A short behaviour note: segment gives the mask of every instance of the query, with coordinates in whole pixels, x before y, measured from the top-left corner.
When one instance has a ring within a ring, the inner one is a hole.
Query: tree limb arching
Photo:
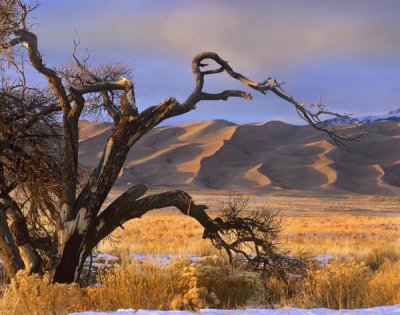
[[[222,209],[222,217],[213,219],[205,211],[209,208],[205,205],[197,204],[189,194],[181,190],[170,191],[141,197],[147,190],[146,186],[142,184],[133,187],[114,201],[98,216],[99,220],[93,240],[93,247],[104,238],[127,221],[140,217],[152,210],[170,207],[175,207],[184,215],[194,218],[204,229],[203,238],[209,239],[215,247],[226,252],[232,264],[234,258],[243,258],[255,270],[274,275],[286,280],[288,269],[292,272],[303,272],[305,268],[304,261],[280,251],[278,241],[278,235],[281,230],[281,225],[275,214],[265,210],[253,211],[247,211],[247,199],[237,198],[232,201]]]
[[[349,115],[336,113],[328,110],[320,103],[313,104],[307,103],[302,103],[296,100],[286,91],[282,87],[276,80],[270,77],[261,82],[254,81],[237,72],[223,59],[217,54],[213,52],[203,52],[196,55],[192,61],[192,69],[195,79],[195,87],[191,95],[178,107],[174,111],[170,113],[170,117],[181,115],[196,108],[196,104],[203,100],[226,100],[230,97],[240,97],[248,100],[252,100],[252,95],[246,92],[237,90],[229,90],[214,94],[207,93],[203,91],[205,76],[225,72],[231,77],[239,81],[250,88],[263,94],[271,92],[289,103],[293,104],[299,116],[314,128],[327,134],[334,142],[346,148],[346,141],[353,141],[358,140],[363,137],[362,133],[352,135],[348,135],[337,130],[332,125],[328,124],[321,120],[321,116],[325,115],[337,117],[349,117]],[[205,60],[212,60],[221,67],[211,70],[202,71],[201,68],[208,66]]]

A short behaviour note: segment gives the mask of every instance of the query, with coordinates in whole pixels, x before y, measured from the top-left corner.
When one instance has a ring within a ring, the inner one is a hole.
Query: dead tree
[[[7,81],[1,81],[0,88],[0,224],[1,228],[0,247],[1,257],[6,268],[11,275],[25,266],[34,272],[41,271],[44,262],[38,253],[41,249],[44,240],[51,243],[51,238],[45,226],[56,221],[57,212],[54,206],[61,192],[62,178],[62,161],[60,157],[62,138],[59,131],[59,125],[54,117],[47,110],[56,104],[52,98],[43,91],[28,88],[15,84],[11,86],[7,85]],[[47,256],[48,264],[52,258]],[[9,239],[14,239],[13,243]]]
[[[320,120],[321,115],[341,116],[328,111],[320,104],[308,104],[297,102],[275,79],[269,78],[261,82],[254,81],[235,71],[227,62],[214,52],[199,53],[192,59],[192,70],[195,80],[194,90],[188,98],[181,102],[171,96],[139,113],[135,100],[134,84],[130,78],[130,71],[126,66],[112,65],[93,67],[88,64],[88,60],[79,60],[75,54],[77,43],[73,54],[74,62],[66,67],[56,69],[46,65],[40,52],[38,38],[30,29],[28,17],[33,8],[19,0],[0,0],[0,41],[3,63],[13,64],[15,69],[21,69],[14,56],[22,56],[41,75],[45,77],[48,83],[45,100],[33,111],[22,111],[23,118],[21,123],[13,123],[14,129],[27,133],[34,127],[38,130],[45,124],[45,118],[55,114],[63,131],[61,166],[55,157],[40,151],[54,173],[50,183],[59,182],[59,186],[52,190],[51,197],[53,201],[46,204],[43,198],[38,202],[50,218],[53,223],[50,233],[56,248],[51,266],[55,281],[67,283],[79,280],[84,261],[98,243],[128,220],[139,218],[149,211],[166,207],[176,207],[185,215],[191,216],[205,228],[205,236],[229,253],[237,252],[242,241],[262,242],[258,237],[230,243],[222,236],[230,231],[245,231],[237,235],[249,235],[252,230],[235,216],[214,220],[207,214],[205,205],[197,205],[186,192],[178,190],[146,195],[147,187],[142,184],[130,188],[104,209],[103,204],[114,184],[129,152],[141,137],[166,119],[184,114],[195,109],[202,101],[227,100],[233,96],[251,100],[251,94],[240,90],[226,90],[219,93],[208,93],[203,90],[205,78],[222,72],[253,90],[263,94],[272,93],[292,104],[300,116],[313,127],[328,134],[335,142],[347,140],[348,136],[338,133]],[[11,275],[25,266],[33,271],[46,269],[36,255],[40,248],[33,241],[26,223],[26,213],[32,213],[32,208],[22,212],[21,205],[11,192],[21,184],[17,182],[14,187],[2,187],[2,194],[10,201],[9,205],[0,207],[0,256]],[[101,159],[84,184],[80,183],[78,154],[79,148],[79,138],[78,123],[81,116],[89,112],[103,112],[110,116],[114,123],[112,132],[105,145]],[[14,132],[9,136],[3,128],[0,132],[0,155],[6,159],[8,151],[14,154],[19,148],[14,147],[7,151],[18,133]],[[22,218],[17,232],[5,219],[9,210]],[[35,168],[40,166],[26,144],[21,144],[20,149],[28,154],[27,160]],[[269,261],[268,247],[256,246],[259,260]],[[30,255],[24,254],[18,238],[21,230],[26,238]],[[27,84],[22,84],[23,91],[20,102],[25,107],[30,106],[30,100],[23,95]],[[211,61],[215,68],[207,67]],[[23,70],[18,73],[23,76]]]

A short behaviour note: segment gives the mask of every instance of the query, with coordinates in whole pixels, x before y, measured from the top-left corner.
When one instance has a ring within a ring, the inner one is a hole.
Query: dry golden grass
[[[283,220],[285,229],[282,235],[284,243],[292,250],[304,250],[312,255],[321,255],[328,254],[336,256],[362,256],[367,254],[374,248],[380,248],[385,247],[388,243],[395,247],[400,245],[400,216],[396,215],[388,216],[374,216],[341,214],[327,215],[323,213],[319,215],[307,216],[284,216]]]
[[[363,254],[374,248],[380,247],[388,242],[395,245],[399,242],[400,232],[400,217],[375,217],[359,215],[333,215],[327,216],[322,214],[310,216],[283,216],[283,222],[285,229],[282,234],[282,241],[286,247],[295,251],[300,249],[316,255],[329,254],[341,256]],[[196,221],[177,212],[168,211],[149,213],[140,219],[129,222],[124,225],[124,230],[120,230],[115,233],[116,241],[112,244],[108,242],[103,243],[100,248],[102,251],[115,253],[128,252],[159,254],[172,254],[183,255],[188,254],[204,256],[217,253],[208,241],[202,239],[203,229]]]
[[[208,256],[194,262],[176,258],[170,265],[155,264],[150,262],[134,261],[124,265],[116,267],[110,270],[104,270],[99,273],[99,287],[87,288],[92,307],[97,310],[111,310],[121,308],[146,309],[183,309],[196,310],[209,307],[224,308],[233,308],[260,304],[264,299],[264,289],[261,276],[257,273],[242,269],[232,269],[224,260],[217,256]],[[226,290],[227,286],[231,289]]]
[[[296,284],[295,293],[289,300],[288,304],[307,308],[318,307],[324,307],[336,309],[346,309],[370,307],[385,305],[392,305],[400,303],[400,256],[398,256],[396,261],[392,261],[393,256],[390,253],[389,246],[387,246],[386,255],[382,253],[381,259],[382,263],[375,271],[364,261],[351,259],[341,260],[337,259],[329,262],[327,265],[309,269],[306,277],[301,282]]]
[[[281,244],[293,253],[306,251],[310,256],[329,255],[338,259],[346,257],[347,261],[336,260],[321,270],[311,270],[308,279],[313,279],[315,287],[308,283],[291,283],[289,287],[277,279],[267,279],[266,303],[294,304],[298,306],[311,307],[317,306],[334,308],[383,305],[383,304],[400,303],[400,298],[396,291],[400,281],[393,273],[399,268],[400,252],[400,216],[397,212],[399,202],[398,198],[365,196],[328,198],[292,197],[272,196],[268,201],[263,197],[250,198],[250,207],[259,207],[266,206],[270,209],[280,211],[285,229],[282,234]],[[117,252],[121,248],[125,248],[125,252],[164,254],[197,255],[203,256],[217,253],[207,240],[202,239],[203,230],[193,219],[171,209],[147,214],[141,219],[127,223],[124,230],[119,230],[116,234],[120,239],[113,250],[108,243],[102,249]],[[218,201],[228,199],[217,195],[196,195],[196,201],[211,205],[211,214],[218,216]],[[328,287],[324,286],[327,278],[330,282]],[[355,287],[356,283],[362,285]],[[329,286],[333,291],[329,292]]]
[[[326,214],[353,214],[376,215],[381,216],[398,214],[400,201],[400,197],[394,196],[362,195],[329,195],[301,192],[297,193],[292,191],[282,191],[281,193],[251,194],[246,194],[243,196],[248,197],[250,207],[269,207],[278,211],[284,214],[301,215],[308,215],[325,213]],[[220,203],[228,200],[231,195],[235,196],[240,195],[240,192],[228,191],[194,191],[189,192],[196,202],[208,205],[212,212],[218,210]],[[113,191],[110,195],[108,201],[111,201],[124,191]],[[149,193],[163,192],[162,191],[154,190]]]
[[[373,277],[372,271],[363,262],[334,260],[329,263],[322,269],[310,269],[305,279],[300,286],[300,295],[294,298],[298,304],[301,304],[306,307],[325,307],[333,309],[349,309],[360,308],[366,305],[366,299],[368,292],[368,285]]]
[[[124,230],[119,229],[114,235],[116,241],[111,243],[107,241],[100,245],[99,249],[102,251],[120,255],[122,251],[126,253],[163,254],[185,255],[189,254],[203,256],[210,255],[216,253],[215,248],[206,240],[202,239],[203,230],[201,226],[191,218],[171,210],[172,211],[156,211],[148,214],[137,220],[133,220],[124,224]]]
[[[178,261],[169,265],[158,265],[147,262],[132,261],[125,264],[115,266],[112,270],[99,270],[98,279],[99,287],[89,287],[88,290],[89,295],[93,302],[93,308],[97,310],[114,310],[122,308],[149,309],[168,309],[174,296],[178,293],[178,285],[180,280],[180,276],[185,264],[185,261]]]
[[[294,252],[299,251],[305,251],[312,255],[323,255],[328,254],[337,256],[360,255],[365,255],[373,248],[379,248],[389,243],[399,247],[400,243],[400,215],[398,211],[400,200],[396,197],[366,196],[351,196],[315,198],[315,197],[251,196],[249,200],[249,208],[265,207],[281,213],[285,229],[282,234],[282,242],[284,247]],[[190,255],[211,255],[217,253],[208,240],[202,240],[203,228],[192,218],[182,215],[178,210],[168,210],[151,212],[138,219],[129,222],[124,225],[124,230],[120,229],[114,233],[118,241],[113,244],[106,242],[100,246],[100,250],[117,253],[122,251],[140,253]],[[218,211],[220,202],[229,200],[227,195],[199,194],[194,196],[196,202],[210,205],[210,215],[218,215]]]
[[[369,282],[368,289],[367,303],[371,306],[384,305],[392,305],[400,303],[400,260],[393,262],[386,260],[380,267],[377,271],[374,278]]]
[[[261,289],[259,276],[246,270],[232,270],[219,258],[211,255],[219,254],[207,240],[202,239],[203,230],[193,219],[173,210],[155,211],[126,224],[113,235],[117,242],[105,242],[99,249],[121,257],[122,265],[100,272],[98,278],[101,286],[84,289],[73,286],[54,285],[49,283],[48,278],[28,277],[24,274],[15,280],[12,286],[5,290],[5,296],[0,301],[0,314],[61,314],[80,309],[114,310],[120,308],[168,309],[172,308],[193,309],[204,307],[219,307],[226,308],[275,304],[305,307],[351,308],[395,304],[400,303],[400,216],[395,212],[397,199],[382,197],[363,197],[335,199],[330,198],[288,197],[270,197],[270,203],[263,197],[256,197],[249,206],[257,207],[267,205],[269,209],[280,210],[285,228],[282,234],[281,245],[294,253],[300,250],[311,255],[334,255],[336,259],[323,266],[317,264],[311,265],[305,279],[293,278],[288,284],[273,277],[263,279],[265,286]],[[132,261],[130,256],[132,252],[148,254],[171,254],[183,257],[168,265],[151,262]],[[217,201],[223,197],[215,195],[198,195],[195,200],[214,206],[210,214],[218,215]],[[212,256],[193,263],[184,260],[185,255]]]
[[[42,315],[65,314],[72,312],[82,311],[90,308],[92,304],[85,289],[81,289],[77,284],[65,285],[67,284],[53,284],[48,274],[43,277],[36,275],[29,276],[26,272],[20,271],[12,281],[10,287],[4,291],[4,295],[0,300],[0,315]]]
[[[224,260],[217,256],[208,256],[194,262],[178,259],[167,265],[138,261],[133,261],[99,273],[99,282],[96,287],[80,288],[76,285],[51,284],[48,277],[29,276],[25,273],[20,273],[0,301],[0,314],[65,314],[72,311],[89,310],[107,311],[121,308],[174,309],[198,310],[200,308],[238,308],[260,306],[267,307],[272,304],[289,305],[308,308],[315,307],[325,307],[338,309],[367,307],[400,303],[400,260],[390,261],[393,256],[388,249],[381,258],[383,262],[375,271],[363,261],[347,260],[334,260],[325,265],[312,265],[304,278],[293,277],[288,284],[274,277],[262,278],[260,274],[247,270],[245,266],[232,269]]]

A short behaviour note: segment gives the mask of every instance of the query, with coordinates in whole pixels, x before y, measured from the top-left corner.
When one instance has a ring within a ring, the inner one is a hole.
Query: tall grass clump
[[[316,266],[310,267],[305,278],[299,282],[296,289],[296,293],[292,298],[288,300],[288,304],[296,306],[307,307],[324,307],[334,309],[348,309],[389,305],[400,304],[400,260],[396,249],[385,248],[381,249],[372,248],[368,254],[363,257],[359,257],[345,260],[334,260],[323,266]]]
[[[373,272],[364,262],[348,261],[335,260],[330,262],[322,268],[310,269],[302,284],[300,289],[301,293],[296,297],[301,299],[294,303],[299,304],[305,307],[324,307],[332,309],[350,309],[363,307],[368,293],[368,286],[369,282],[373,277]]]
[[[160,263],[147,261],[142,262],[135,260],[126,264],[118,265],[111,269],[104,269],[99,271],[98,276],[98,287],[88,287],[88,293],[96,310],[113,310],[121,308],[144,309],[168,309],[174,295],[177,294],[177,289],[180,278],[180,274],[186,263],[184,260],[177,260],[167,266]]]
[[[393,263],[400,260],[400,249],[397,247],[390,244],[390,245],[371,248],[367,253],[367,254],[359,258],[363,261],[369,266],[372,270],[377,271],[384,263],[389,262]]]
[[[9,287],[4,291],[4,295],[0,300],[0,315],[42,315],[65,314],[72,312],[76,312],[90,309],[91,303],[85,289],[80,288],[77,284],[61,284],[53,283],[47,274],[43,276],[35,275],[29,275],[24,271],[19,271],[16,276],[12,279]]]
[[[381,266],[369,283],[368,288],[368,295],[365,301],[365,305],[372,306],[389,305],[400,304],[400,260],[396,262],[393,262],[387,259]]]

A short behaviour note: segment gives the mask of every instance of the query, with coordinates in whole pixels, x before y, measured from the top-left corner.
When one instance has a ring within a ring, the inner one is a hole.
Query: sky
[[[316,0],[134,0],[42,0],[39,8],[33,12],[32,30],[38,34],[40,50],[47,65],[62,65],[71,60],[73,40],[79,38],[81,44],[79,54],[84,57],[87,49],[92,64],[123,62],[133,68],[133,77],[138,108],[143,109],[155,104],[170,96],[174,96],[180,101],[184,101],[193,89],[194,83],[190,67],[192,57],[198,52],[215,51],[237,71],[256,81],[262,81],[269,77],[275,77],[299,101],[316,102],[320,100],[331,109],[338,112],[352,113],[356,116],[385,113],[400,106],[400,0],[348,0],[344,1]],[[205,90],[209,92],[240,88],[252,93],[254,98],[251,102],[240,99],[200,103],[195,111],[170,120],[168,124],[183,123],[200,120],[223,119],[239,123],[248,123],[280,120],[291,123],[301,122],[292,106],[272,94],[263,95],[250,90],[224,75],[219,75],[206,82]]]

